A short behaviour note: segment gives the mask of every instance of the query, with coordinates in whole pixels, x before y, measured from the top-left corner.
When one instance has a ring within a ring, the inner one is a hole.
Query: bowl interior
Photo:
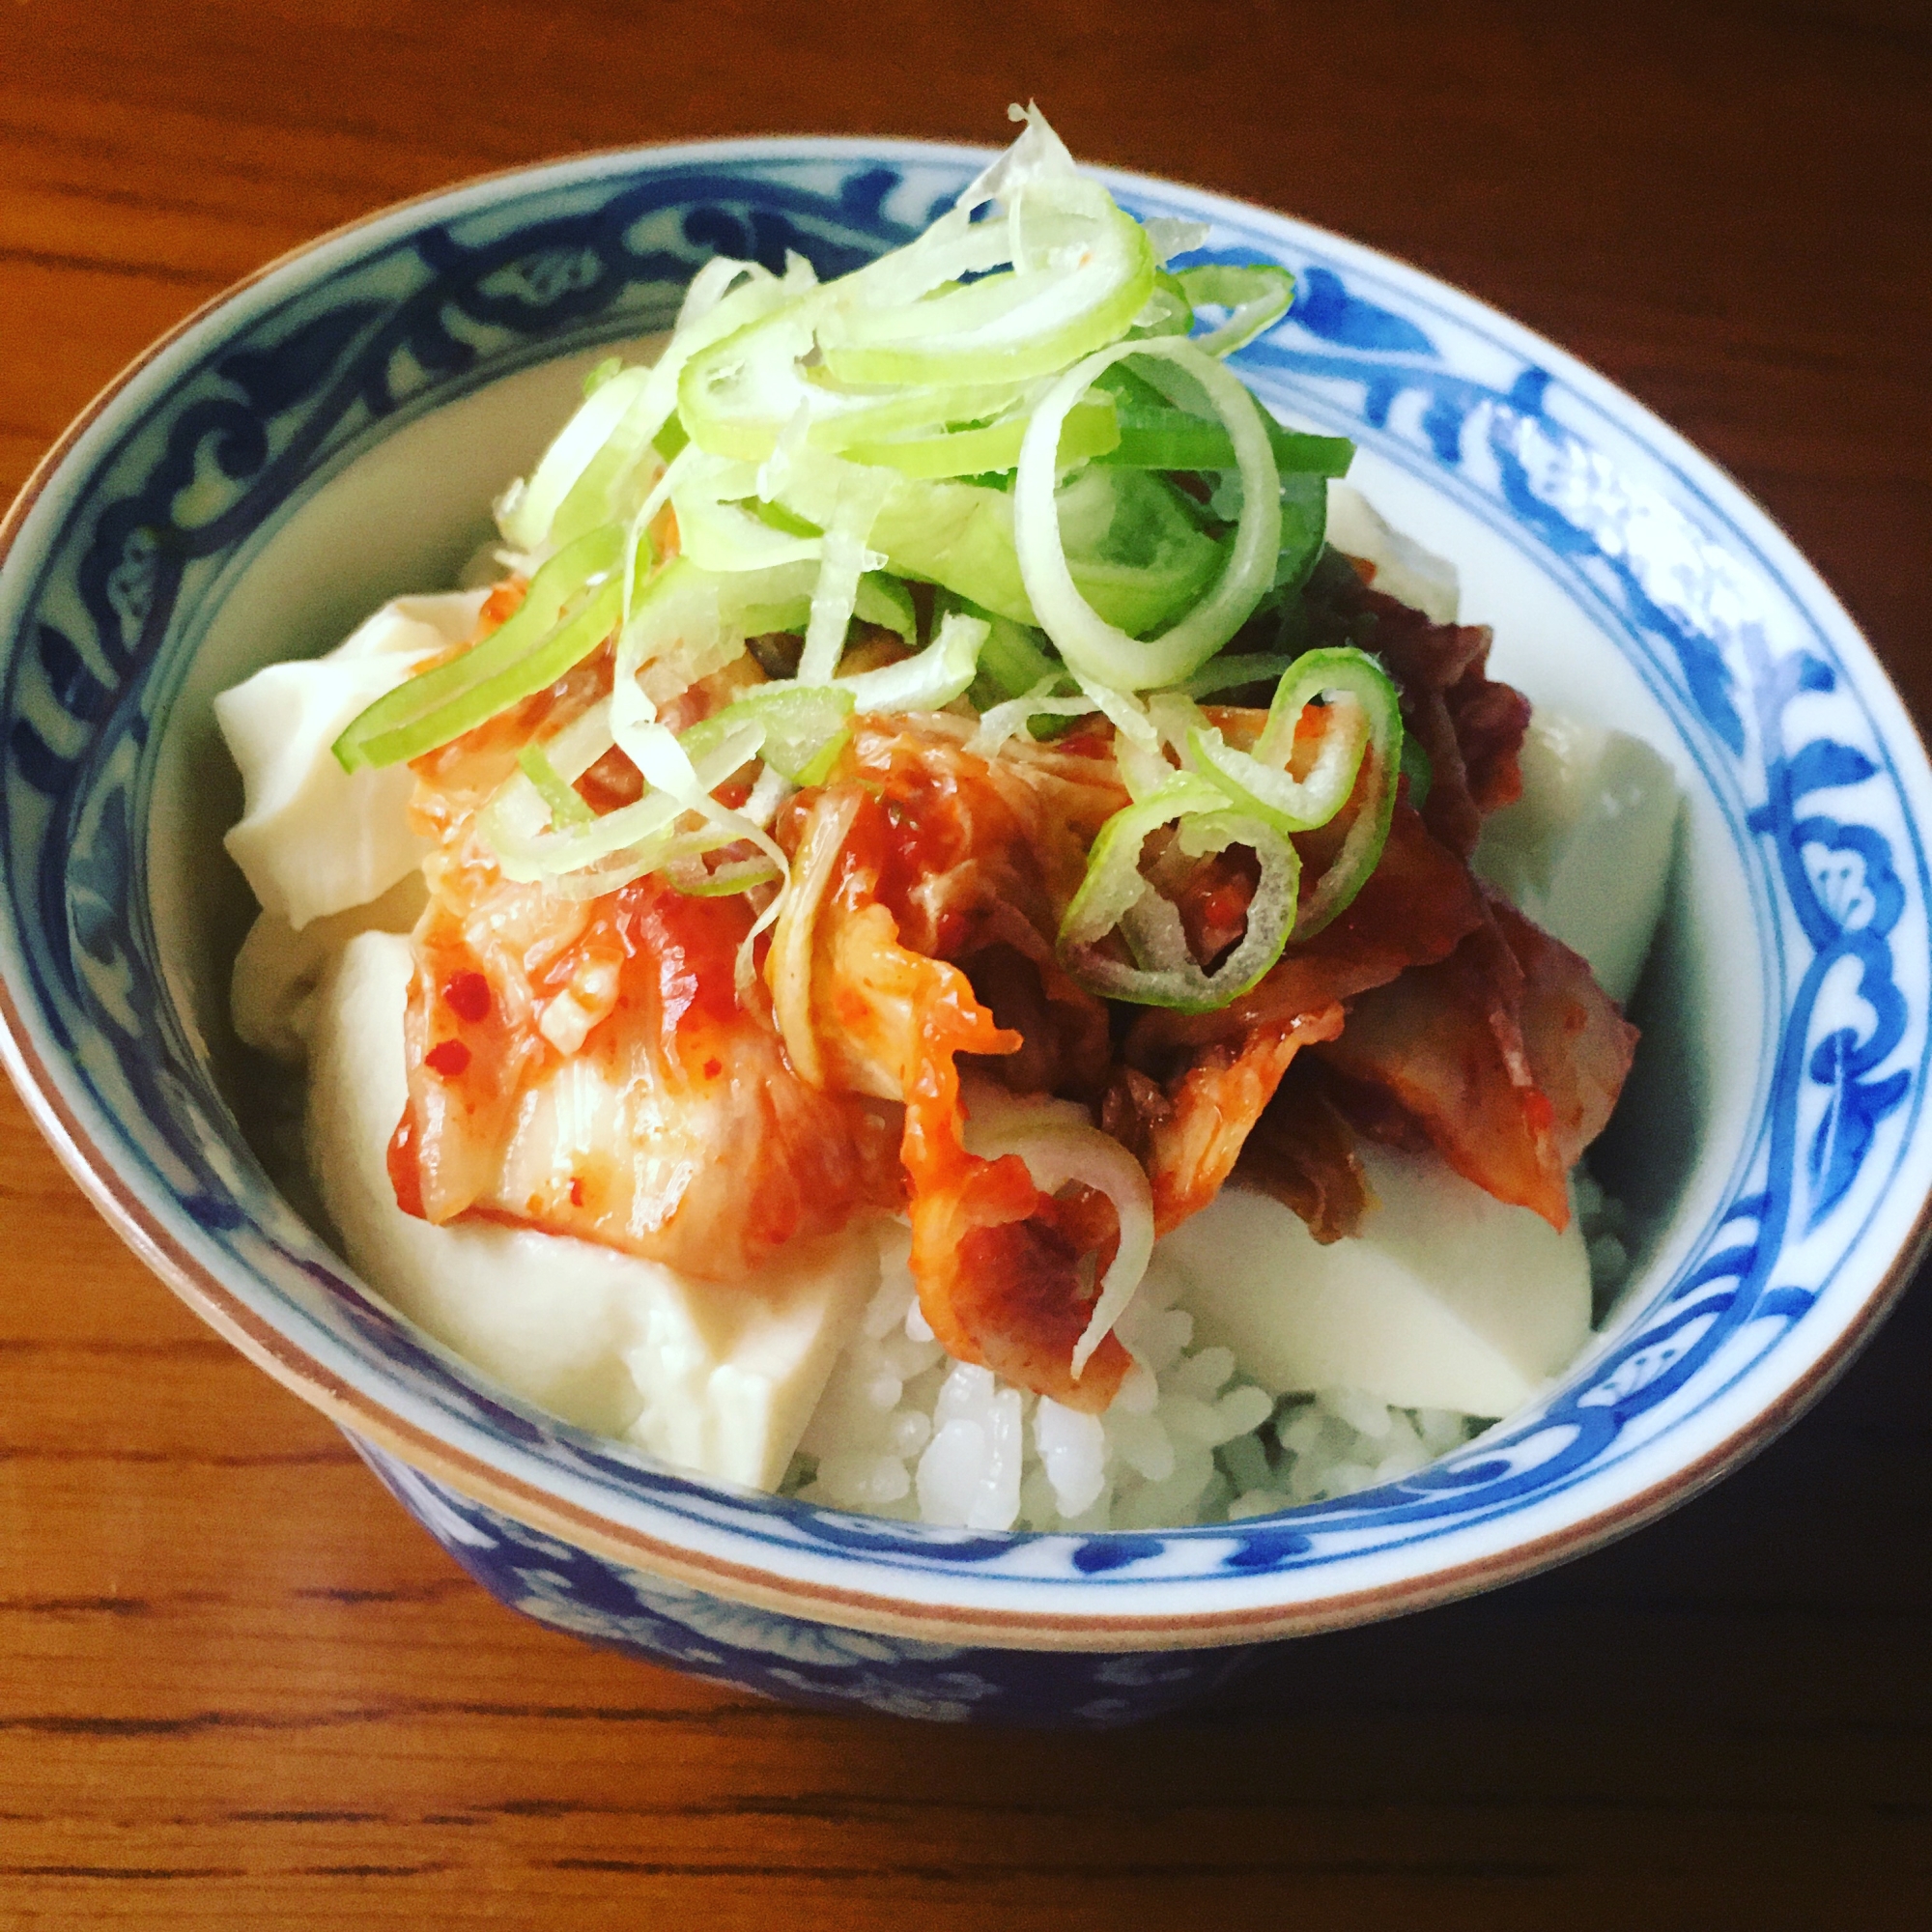
[[[226,974],[250,903],[217,841],[240,805],[208,701],[262,663],[325,650],[386,596],[446,584],[487,532],[490,498],[542,448],[592,359],[668,324],[682,284],[706,254],[807,252],[827,275],[901,239],[970,174],[976,156],[909,146],[798,141],[611,156],[491,182],[353,230],[267,277],[141,370],[78,440],[16,531],[5,585],[9,914],[5,957],[19,1069],[71,1138],[93,1185],[256,1350],[380,1436],[574,1532],[799,1604],[814,1590],[862,1622],[871,1602],[1081,1619],[1281,1617],[1295,1604],[1339,1621],[1400,1586],[1461,1587],[1630,1517],[1791,1400],[1867,1318],[1911,1235],[1932,1168],[1920,1119],[1927,996],[1923,755],[1861,640],[1794,553],[1728,483],[1623,396],[1514,326],[1411,270],[1276,217],[1152,182],[1115,182],[1129,208],[1210,220],[1209,254],[1286,262],[1302,287],[1290,320],[1243,354],[1244,374],[1284,418],[1357,438],[1356,480],[1393,522],[1461,566],[1465,618],[1496,627],[1495,668],[1539,700],[1633,730],[1672,761],[1687,798],[1664,929],[1634,1009],[1646,1041],[1598,1170],[1644,1217],[1640,1266],[1581,1363],[1536,1407],[1418,1478],[1276,1520],[1151,1537],[976,1537],[867,1521],[687,1480],[510,1402],[372,1302],[273,1188],[238,1122],[248,1086],[226,1021]]]

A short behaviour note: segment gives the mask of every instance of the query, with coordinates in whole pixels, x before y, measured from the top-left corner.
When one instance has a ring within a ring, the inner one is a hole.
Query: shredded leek
[[[622,586],[612,574],[620,558],[621,533],[609,526],[586,533],[544,565],[530,583],[520,609],[482,642],[399,686],[359,714],[334,742],[334,755],[346,770],[401,763],[439,748],[558,679],[598,647],[610,634],[621,608]]]
[[[1063,376],[1037,411],[1016,469],[1015,533],[1022,577],[1038,619],[1070,665],[1121,689],[1133,691],[1174,682],[1196,669],[1236,633],[1271,585],[1280,538],[1279,476],[1258,404],[1237,379],[1181,338],[1154,338],[1114,345],[1088,357]],[[1060,429],[1074,403],[1105,369],[1128,355],[1173,360],[1193,375],[1221,412],[1235,447],[1245,497],[1231,553],[1214,589],[1196,608],[1154,639],[1138,640],[1096,611],[1075,586],[1061,535],[1055,494]]]
[[[1024,412],[1011,412],[988,422],[916,437],[851,443],[843,452],[852,461],[883,466],[910,477],[959,477],[1009,469],[1016,463],[1030,417]],[[1117,416],[1103,403],[1077,404],[1068,416],[1062,441],[1063,456],[1069,460],[1107,457],[1122,440]]]
[[[786,682],[757,687],[711,718],[691,727],[679,739],[689,756],[695,760],[743,725],[756,724],[763,733],[758,752],[766,764],[794,784],[819,783],[829,770],[856,704],[851,691],[834,686],[802,687]]]
[[[522,608],[492,635],[379,700],[343,731],[335,753],[347,769],[420,757],[547,687],[602,647],[612,648],[611,696],[541,744],[529,744],[478,820],[506,875],[581,898],[654,871],[690,894],[768,893],[753,933],[779,921],[781,949],[810,924],[770,827],[783,799],[832,774],[858,715],[973,707],[981,753],[1093,713],[1109,722],[1130,805],[1103,829],[1060,936],[1071,971],[1110,998],[1193,1008],[1222,1004],[1264,972],[1288,941],[1339,912],[1379,857],[1400,771],[1418,793],[1428,781],[1382,673],[1357,650],[1288,656],[1305,581],[1322,553],[1327,480],[1347,471],[1352,444],[1282,427],[1262,408],[1226,359],[1289,311],[1293,278],[1275,265],[1168,264],[1208,239],[1199,223],[1135,221],[1077,168],[1042,116],[1015,111],[1025,129],[922,238],[826,284],[796,255],[782,273],[720,257],[695,276],[666,350],[647,369],[608,357],[585,378],[583,402],[535,467],[497,505],[502,537],[532,572]],[[1212,972],[1188,954],[1178,909],[1141,867],[1149,836],[1167,828],[1158,876],[1235,844],[1254,850],[1262,872],[1241,938]],[[799,644],[757,651],[772,677],[676,736],[657,709],[777,632]],[[1230,746],[1193,700],[1278,677],[1268,724],[1251,752]],[[1297,912],[1297,833],[1327,822],[1353,800],[1345,845]],[[574,787],[614,746],[643,776],[641,798],[599,815]],[[887,628],[906,646],[901,661],[859,673],[840,669],[854,623]],[[1317,701],[1329,712],[1312,766],[1294,756],[1296,722]],[[741,810],[716,796],[726,781],[751,791]]]
[[[1222,357],[1242,347],[1290,311],[1295,285],[1288,270],[1275,264],[1234,265],[1210,264],[1183,269],[1177,277],[1192,307],[1216,306],[1230,310],[1229,322],[1196,339],[1198,348]]]
[[[819,338],[825,362],[836,376],[853,383],[895,384],[940,380],[1021,380],[1049,374],[1121,335],[1145,305],[1154,287],[1153,256],[1140,225],[1117,209],[1097,185],[1077,180],[1055,198],[1036,189],[1042,214],[1071,217],[1065,225],[1085,227],[1074,259],[1023,264],[959,288],[882,310],[838,309]]]
[[[918,655],[891,666],[839,680],[839,687],[862,713],[939,710],[964,695],[974,682],[989,627],[986,621],[952,611],[943,618],[929,646]]]
[[[571,784],[565,781],[540,745],[533,742],[523,748],[518,758],[519,765],[536,790],[549,811],[552,825],[559,829],[588,824],[595,817],[590,808]]]

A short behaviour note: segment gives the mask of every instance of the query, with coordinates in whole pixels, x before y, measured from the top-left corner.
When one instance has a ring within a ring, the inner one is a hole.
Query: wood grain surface
[[[499,1610],[398,1512],[323,1422],[201,1330],[97,1220],[6,1093],[0,1123],[0,1926],[725,1927],[1915,1927],[1932,1924],[1932,1427],[1926,1416],[1932,1297],[1922,1284],[1833,1394],[1753,1466],[1632,1541],[1485,1600],[1275,1652],[1242,1687],[1198,1715],[1121,1737],[1036,1737],[801,1715],[608,1657]],[[144,343],[232,279],[327,226],[469,174],[588,146],[744,131],[860,130],[1001,141],[1009,99],[1037,95],[1079,155],[1228,189],[1357,236],[1477,291],[1606,371],[1717,457],[1786,526],[1863,623],[1921,719],[1932,717],[1927,566],[1932,554],[1932,22],[1920,4],[1250,6],[1162,0],[817,5],[201,0],[0,0],[0,492],[11,494],[70,415]]]

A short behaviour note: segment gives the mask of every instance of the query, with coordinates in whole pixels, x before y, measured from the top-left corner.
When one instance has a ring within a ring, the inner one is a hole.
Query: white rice
[[[1336,1388],[1277,1399],[1243,1376],[1229,1349],[1192,1346],[1194,1319],[1179,1302],[1184,1286],[1157,1252],[1117,1331],[1136,1363],[1107,1414],[1094,1417],[1008,1385],[986,1369],[952,1362],[920,1315],[904,1236],[888,1252],[882,1284],[830,1378],[781,1487],[804,1500],[899,1520],[981,1530],[1147,1529],[1236,1520],[1332,1498],[1408,1475],[1478,1434],[1492,1420],[1449,1410],[1397,1408],[1361,1390]],[[1600,1318],[1630,1271],[1628,1216],[1581,1168],[1574,1177]]]

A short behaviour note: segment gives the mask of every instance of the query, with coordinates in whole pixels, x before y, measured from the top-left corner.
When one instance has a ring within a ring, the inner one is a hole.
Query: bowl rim
[[[1128,1649],[1209,1647],[1301,1634],[1426,1607],[1538,1572],[1626,1534],[1703,1491],[1766,1444],[1819,1399],[1879,1327],[1932,1242],[1932,1186],[1881,1265],[1861,1254],[1876,1238],[1868,1224],[1846,1250],[1873,1268],[1871,1284],[1820,1349],[1763,1405],[1697,1455],[1613,1502],[1534,1537],[1458,1562],[1423,1565],[1415,1574],[1280,1604],[1151,1614],[970,1606],[801,1578],[664,1540],[486,1463],[341,1378],[230,1290],[122,1177],[63,1093],[56,1069],[38,1049],[10,973],[0,977],[0,1059],[60,1161],[128,1246],[182,1300],[242,1353],[335,1422],[469,1497],[605,1557],[757,1606],[892,1634],[1033,1648]],[[287,250],[205,300],[128,362],[84,407],[35,467],[0,522],[0,567],[5,565],[35,508],[79,443],[149,366],[261,284],[364,232],[502,185],[531,189],[632,167],[754,160],[866,158],[980,163],[998,151],[968,143],[865,136],[778,135],[613,147],[495,169],[369,212]],[[1811,605],[1833,611],[1864,653],[1874,695],[1890,700],[1881,741],[1930,765],[1923,737],[1869,641],[1777,524],[1720,466],[1604,375],[1476,296],[1410,263],[1296,217],[1208,189],[1112,167],[1088,170],[1105,181],[1279,223],[1450,295],[1534,350],[1545,367],[1641,424],[1647,437],[1726,489]]]

